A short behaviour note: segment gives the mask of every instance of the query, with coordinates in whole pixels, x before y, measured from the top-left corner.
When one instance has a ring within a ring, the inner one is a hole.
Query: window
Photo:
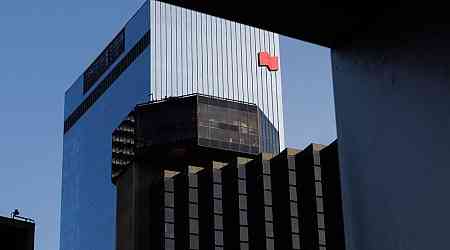
[[[164,213],[165,211],[165,221],[168,222],[174,222],[174,209],[172,208],[165,208]]]
[[[241,241],[248,241],[248,228],[246,227],[240,227],[240,237]]]
[[[214,170],[213,173],[213,182],[216,183],[221,183],[221,174],[218,170]]]
[[[318,166],[314,166],[315,177],[315,181],[316,180],[320,181],[321,179],[321,168]]]
[[[293,234],[292,237],[292,243],[293,249],[300,249],[300,238],[298,234]]]
[[[174,194],[172,193],[165,193],[165,206],[170,207],[174,207]]]
[[[197,189],[189,189],[189,201],[192,202],[198,202],[198,194]]]
[[[215,199],[216,198],[221,198],[222,196],[222,185],[218,184],[214,184],[213,189]]]
[[[220,215],[214,215],[214,224],[216,229],[223,229],[223,217]]]
[[[197,219],[190,219],[189,222],[190,226],[189,227],[190,233],[199,234],[199,223]]]
[[[317,206],[317,210],[318,212],[322,212],[324,211],[323,208],[323,199],[321,198],[317,198],[316,200]]]
[[[263,175],[263,180],[265,188],[266,188],[266,184],[269,188],[270,190],[271,182],[271,176],[269,175]]]
[[[215,244],[218,245],[223,246],[224,242],[223,244],[223,232],[221,231],[215,231]]]
[[[270,207],[266,206],[265,209],[265,220],[270,221],[274,220],[273,219],[272,211],[272,207]]]
[[[222,200],[218,199],[214,199],[214,211],[217,212],[222,213]]]
[[[247,209],[247,197],[244,195],[239,195],[239,208],[242,209]]]
[[[270,175],[270,165],[266,163],[263,163],[263,174],[267,174]]]
[[[317,214],[318,223],[318,227],[322,229],[325,228],[324,215],[325,214]]]
[[[266,239],[266,242],[267,250],[272,250],[276,249],[274,247],[274,240],[272,239]]]
[[[105,49],[86,70],[83,75],[84,80],[83,83],[83,94],[85,94],[103,74],[117,59],[124,51],[125,47],[125,33],[122,29],[114,39]]]
[[[296,187],[292,186],[289,187],[290,195],[290,200],[293,201],[297,201],[297,192]]]
[[[243,179],[246,178],[246,171],[245,167],[239,167],[238,170],[238,177]]]
[[[273,226],[274,225],[270,222],[266,222],[265,224],[266,236],[269,237],[274,237]]]
[[[190,203],[189,206],[189,217],[194,218],[198,218],[198,206],[199,205]]]
[[[175,237],[174,232],[174,224],[170,223],[165,223],[165,237],[168,238],[173,238]]]
[[[190,249],[199,249],[199,236],[197,235],[190,235]]]
[[[239,193],[244,194],[246,194],[247,193],[246,188],[246,181],[244,180],[240,180],[239,179],[238,184]]]
[[[299,226],[298,219],[294,218],[291,218],[291,228],[293,233],[299,233]]]
[[[321,196],[323,195],[322,190],[322,184],[321,182],[317,182],[316,180],[315,184],[315,188],[316,194],[317,196]]]
[[[164,190],[166,191],[173,192],[174,190],[174,182],[173,178],[165,178],[164,183]]]
[[[324,245],[326,244],[325,233],[325,231],[323,230],[319,230],[319,244]]]
[[[291,216],[298,217],[298,207],[296,202],[291,202],[290,204],[290,208]]]
[[[165,249],[168,250],[175,250],[175,241],[172,239],[165,239]]]
[[[289,184],[292,185],[296,185],[296,172],[294,171],[289,171]]]
[[[265,204],[268,205],[272,205],[272,196],[270,191],[264,191],[264,196]]]
[[[240,213],[240,225],[248,225],[247,216],[247,211],[242,211],[242,210],[238,213]]]
[[[189,186],[192,187],[198,187],[198,176],[196,174],[192,174],[190,175],[189,176]]]
[[[244,242],[241,242],[240,245],[240,250],[249,250],[249,246],[248,243]]]

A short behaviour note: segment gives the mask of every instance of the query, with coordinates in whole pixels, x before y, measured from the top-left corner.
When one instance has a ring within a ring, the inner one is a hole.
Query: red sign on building
[[[268,52],[262,51],[264,52],[259,52],[258,55],[259,66],[265,66],[271,71],[278,71],[279,67],[278,56],[271,56]]]

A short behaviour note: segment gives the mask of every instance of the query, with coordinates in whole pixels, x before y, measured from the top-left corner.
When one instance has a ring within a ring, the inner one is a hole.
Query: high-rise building
[[[111,133],[136,104],[151,101],[159,101],[171,97],[198,93],[253,104],[260,110],[261,138],[266,138],[260,146],[261,151],[276,153],[284,148],[284,132],[281,91],[281,73],[279,67],[279,43],[277,34],[157,1],[146,1],[143,5],[66,92],[65,96],[62,189],[60,250],[95,249],[114,249],[115,221],[116,213],[115,204],[116,194],[110,183],[111,145]]]
[[[254,105],[202,95],[192,95],[138,105],[114,131],[112,138],[112,179],[117,188],[117,211],[116,250],[145,249],[178,250],[279,250],[284,249],[343,250],[344,239],[343,234],[339,168],[336,142],[327,147],[313,143],[303,150],[287,149],[278,154],[261,153],[259,149],[262,141],[258,108]]]

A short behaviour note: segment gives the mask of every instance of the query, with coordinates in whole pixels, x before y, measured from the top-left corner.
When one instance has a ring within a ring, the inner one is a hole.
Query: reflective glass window
[[[189,232],[191,233],[198,234],[199,232],[199,221],[196,219],[190,219],[189,222],[190,226],[189,224]]]
[[[248,225],[247,216],[247,211],[242,211],[242,210],[238,213],[240,213],[240,225]]]
[[[199,249],[199,236],[197,235],[190,235],[190,249]]]
[[[292,186],[291,185],[289,189],[290,193],[290,200],[293,201],[297,201],[297,192],[296,187]]]
[[[174,194],[172,193],[166,193],[164,194],[165,198],[165,206],[170,207],[174,207]]]
[[[219,229],[223,229],[223,216],[219,215],[214,215],[214,228]]]
[[[216,198],[221,198],[222,196],[222,185],[218,184],[214,184],[213,189],[215,199]]]
[[[240,237],[241,241],[248,241],[248,228],[246,227],[240,227]]]
[[[247,209],[247,197],[244,195],[239,195],[239,208],[242,209]]]
[[[300,249],[300,238],[298,234],[293,234],[292,237],[292,243],[293,249]]]
[[[316,195],[318,196],[322,196],[323,195],[322,190],[322,183],[320,182],[315,182]]]
[[[244,180],[240,180],[239,179],[238,184],[239,193],[244,194],[246,194],[247,193],[246,188],[246,181]]]
[[[294,218],[291,218],[291,229],[293,233],[299,233],[299,224],[298,219]]]
[[[165,239],[165,249],[168,250],[175,250],[175,241],[172,239]]]
[[[318,212],[322,212],[324,211],[323,208],[323,199],[321,198],[317,198],[316,200],[317,206],[317,210]]]
[[[265,225],[266,236],[269,237],[274,237],[273,226],[274,225],[270,222],[266,222]]]
[[[189,201],[194,202],[198,202],[198,194],[197,189],[189,189]]]

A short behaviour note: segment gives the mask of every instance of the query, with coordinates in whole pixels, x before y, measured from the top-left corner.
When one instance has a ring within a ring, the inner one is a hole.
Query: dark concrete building
[[[332,145],[328,147],[312,144],[304,150],[286,149],[282,152],[262,153],[261,147],[266,139],[262,134],[260,111],[255,105],[202,95],[191,95],[138,105],[113,133],[112,166],[112,179],[117,188],[117,217],[116,242],[117,250],[134,249],[197,249],[214,250],[256,249],[260,250],[287,249],[343,249],[342,211],[340,207],[339,170],[336,148]]]
[[[14,218],[9,218],[0,216],[0,249],[23,250],[34,250],[34,240],[35,224],[30,221],[19,220]]]

